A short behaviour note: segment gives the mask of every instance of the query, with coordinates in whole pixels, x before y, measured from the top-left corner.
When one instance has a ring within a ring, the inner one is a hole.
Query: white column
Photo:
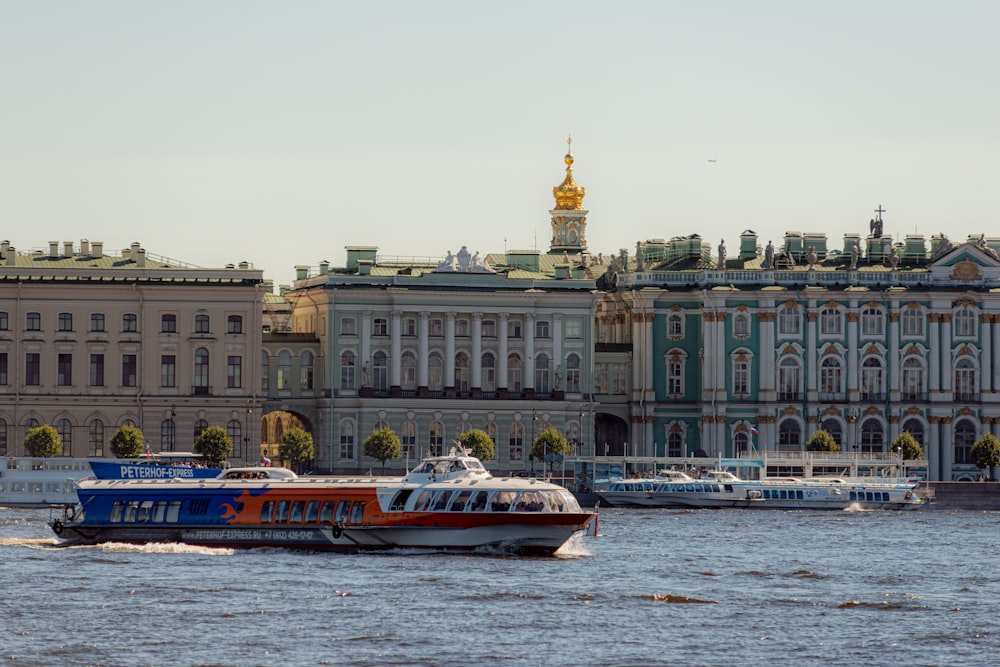
[[[717,400],[726,400],[726,372],[729,367],[729,360],[725,349],[726,345],[725,326],[726,312],[718,312],[716,318],[715,328],[716,332],[714,355],[717,361],[715,371],[715,384]],[[653,374],[648,375],[649,400],[653,400],[652,383]],[[650,328],[648,341],[652,341],[652,332]]]
[[[992,347],[997,353],[992,356],[992,363],[990,367],[991,371],[991,376],[995,378],[1000,374],[1000,315],[994,315],[992,318]],[[1000,387],[994,382],[993,390],[1000,393]]]
[[[858,348],[858,328],[857,313],[848,313],[847,318],[848,348],[847,354],[848,370],[847,384],[849,401],[858,401],[858,396],[859,377],[858,362],[859,351]]]
[[[899,317],[898,313],[892,313],[889,318],[889,344],[888,357],[889,369],[889,380],[888,391],[891,401],[895,401],[899,399],[899,360],[900,356],[899,343],[900,338],[899,323]]]
[[[400,386],[401,370],[401,311],[393,310],[391,313],[391,361],[390,386],[395,387]]]
[[[948,400],[952,400],[954,387],[954,382],[952,378],[952,365],[951,361],[952,355],[951,314],[942,315],[940,329],[941,339],[940,344],[941,366],[941,390],[948,396]]]
[[[940,343],[940,329],[939,320],[940,316],[936,314],[931,314],[929,318],[929,338],[928,342],[929,358],[929,384],[930,400],[936,400],[940,387],[940,381],[941,377],[938,350]]]
[[[498,315],[498,329],[499,347],[497,363],[497,369],[496,388],[508,388],[508,321],[509,313],[503,312]]]
[[[428,387],[429,363],[429,312],[423,311],[419,313],[418,328],[418,368],[417,387]]]
[[[930,481],[943,481],[941,475],[941,461],[940,426],[936,418],[932,418],[929,422],[929,436],[928,451],[925,453],[928,458],[929,468],[928,473]]]
[[[562,323],[563,317],[561,313],[553,313],[553,340],[553,371],[563,364],[562,352],[563,336],[563,328]],[[563,376],[565,376],[565,369],[562,369]],[[564,390],[564,387],[559,388]]]
[[[817,389],[817,327],[817,312],[808,312],[806,326],[807,341],[805,353],[805,360],[806,388],[807,396],[815,401]]]
[[[715,384],[716,374],[715,370],[717,361],[715,352],[716,338],[715,313],[706,309],[702,314],[703,331],[702,366],[703,387],[702,400],[712,402],[716,388]]]
[[[445,349],[444,370],[443,387],[455,387],[455,356],[456,352],[455,345],[456,312],[449,312],[446,314],[445,335]]]
[[[982,400],[990,400],[985,397],[991,392],[992,347],[991,324],[992,316],[988,315],[981,315],[981,341],[982,351],[979,370]]]
[[[775,373],[774,363],[775,355],[775,334],[776,318],[773,313],[761,313],[758,317],[758,322],[761,344],[760,348],[758,376],[759,391],[761,400],[770,400],[774,399]]]
[[[358,366],[363,368],[366,363],[370,365],[372,353],[371,349],[372,315],[372,311],[363,311],[362,315],[361,332],[361,345],[360,358],[358,361]]]
[[[472,325],[472,350],[470,364],[470,388],[481,388],[482,384],[481,374],[482,336],[482,321],[483,313],[478,312],[473,314]]]
[[[534,389],[535,351],[535,330],[534,313],[527,313],[525,316],[525,357],[523,385],[524,389]]]

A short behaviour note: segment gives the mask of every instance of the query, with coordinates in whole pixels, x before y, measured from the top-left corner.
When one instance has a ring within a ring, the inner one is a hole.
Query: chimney
[[[146,251],[140,248],[140,249],[134,251],[135,261],[138,268],[145,268]]]
[[[49,258],[59,258],[59,243],[56,241],[49,241]]]
[[[329,262],[325,260],[319,263],[320,275],[327,275],[329,272]]]
[[[139,242],[136,241],[131,244],[130,249],[130,260],[134,262],[138,263],[138,256],[141,246]]]
[[[103,257],[103,242],[93,242],[92,247],[92,257],[99,258]]]
[[[73,245],[74,245],[72,241],[68,241],[63,243],[64,250],[63,255],[65,257],[73,257],[74,253],[73,252]]]
[[[309,272],[309,267],[305,265],[295,265],[296,277],[297,280],[303,280],[308,278]]]
[[[90,255],[90,245],[88,239],[81,239],[81,255],[86,257]]]
[[[249,262],[245,261],[241,261],[238,266],[239,266],[239,269],[244,270],[246,270],[250,268],[250,266]]]
[[[5,241],[3,245],[6,246],[6,250],[4,252],[6,259],[6,266],[16,266],[16,261],[17,253],[15,248]]]
[[[10,246],[9,241],[4,239],[0,244],[0,256],[5,256]]]

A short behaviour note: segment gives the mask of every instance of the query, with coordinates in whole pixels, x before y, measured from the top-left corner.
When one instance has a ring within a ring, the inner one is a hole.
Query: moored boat
[[[665,507],[665,499],[656,491],[662,484],[668,482],[681,482],[694,481],[692,477],[680,471],[674,470],[660,470],[654,477],[622,479],[609,483],[607,488],[597,492],[602,501],[609,505],[617,507]]]
[[[46,507],[63,505],[77,502],[76,481],[91,475],[91,471],[86,459],[66,457],[5,457],[0,457],[0,506],[19,507]]]
[[[643,506],[656,507],[787,509],[841,510],[850,508],[867,509],[915,509],[923,506],[925,502],[916,491],[917,482],[906,480],[824,478],[767,478],[760,480],[743,480],[726,471],[711,471],[701,475],[698,479],[676,479],[653,484],[651,489],[644,491]],[[615,486],[637,480],[621,480],[599,494],[603,498],[610,495]]]
[[[51,523],[54,532],[72,544],[178,542],[211,547],[278,547],[346,551],[410,548],[465,551],[488,547],[508,552],[550,555],[587,526],[594,513],[582,510],[573,495],[558,485],[534,479],[493,477],[476,458],[454,453],[446,456],[428,457],[404,477],[299,477],[287,469],[271,467],[232,468],[211,479],[186,478],[81,480],[78,487],[79,504],[68,507],[64,517]]]

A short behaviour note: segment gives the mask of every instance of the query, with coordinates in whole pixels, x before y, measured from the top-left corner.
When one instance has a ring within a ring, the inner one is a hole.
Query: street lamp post
[[[533,430],[532,429],[533,435],[529,452],[529,457],[531,461],[531,470],[534,475],[534,471],[535,473],[534,464],[533,447],[535,442],[537,439],[537,422],[538,418],[536,412],[533,410],[532,416]]]

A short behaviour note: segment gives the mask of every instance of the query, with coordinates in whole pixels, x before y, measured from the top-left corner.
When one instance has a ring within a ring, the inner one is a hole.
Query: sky
[[[779,245],[788,231],[826,233],[835,248],[846,233],[866,233],[875,208],[884,207],[885,232],[900,240],[905,234],[999,235],[1000,192],[993,157],[1000,153],[1000,39],[1000,4],[991,0],[687,1],[384,1],[126,0],[50,1],[0,0],[0,235],[20,250],[47,248],[48,241],[103,241],[110,250],[139,241],[147,252],[211,268],[247,260],[277,284],[292,282],[296,265],[344,264],[348,245],[378,246],[380,256],[441,258],[450,250],[548,249],[553,188],[563,180],[567,135],[573,135],[574,178],[587,189],[588,247],[593,254],[634,248],[636,241],[699,234],[714,248],[721,238],[734,250],[744,229]]]

